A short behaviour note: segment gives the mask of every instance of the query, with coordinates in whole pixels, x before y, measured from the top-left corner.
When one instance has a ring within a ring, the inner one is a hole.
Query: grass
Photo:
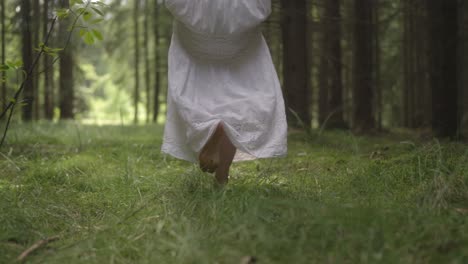
[[[0,262],[12,263],[20,253],[40,239],[57,235],[61,238],[36,251],[25,260],[29,263],[240,263],[243,256],[255,256],[259,263],[468,263],[468,149],[461,143],[416,140],[412,135],[389,135],[378,137],[357,137],[347,132],[330,132],[309,136],[299,132],[290,132],[288,157],[283,159],[263,160],[234,164],[230,184],[223,191],[212,188],[212,175],[201,173],[195,166],[160,154],[162,126],[123,127],[119,126],[88,126],[71,123],[57,124],[40,123],[33,125],[15,125],[9,137],[9,144],[0,151]]]

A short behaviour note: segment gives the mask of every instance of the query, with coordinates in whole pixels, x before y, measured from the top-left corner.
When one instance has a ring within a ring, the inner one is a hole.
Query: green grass
[[[14,125],[9,136],[9,144],[0,151],[0,262],[12,263],[21,252],[40,239],[57,235],[60,239],[36,251],[26,259],[30,263],[239,263],[244,256],[255,256],[259,263],[468,263],[468,151],[466,145],[459,143],[418,140],[410,136],[357,137],[347,132],[330,132],[310,136],[297,132],[290,133],[288,158],[234,164],[230,184],[223,190],[214,189],[212,176],[200,172],[196,166],[160,154],[162,126],[123,127],[119,126],[86,126],[72,123],[54,124],[41,123],[33,125]]]

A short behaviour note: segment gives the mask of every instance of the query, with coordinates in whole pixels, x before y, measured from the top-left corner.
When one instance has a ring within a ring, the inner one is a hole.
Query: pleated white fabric
[[[271,0],[166,0],[166,5],[175,18],[173,35],[169,52],[169,77],[167,117],[163,140],[162,151],[177,158],[197,163],[198,154],[215,130],[218,123],[222,123],[228,136],[237,149],[234,161],[283,156],[287,150],[286,138],[287,128],[284,103],[279,81],[268,48],[259,28],[261,22],[267,18],[271,10]]]

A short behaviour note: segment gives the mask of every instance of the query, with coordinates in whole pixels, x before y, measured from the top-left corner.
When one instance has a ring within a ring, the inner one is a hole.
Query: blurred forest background
[[[263,32],[269,44],[273,59],[282,83],[291,126],[348,129],[364,133],[396,128],[406,128],[443,137],[457,137],[468,132],[468,1],[451,0],[273,0],[272,15],[263,25]],[[15,113],[14,120],[32,121],[45,120],[74,119],[95,124],[164,122],[167,87],[167,53],[171,37],[172,19],[161,0],[105,0],[103,11],[95,10],[87,14],[88,26],[85,33],[73,33],[69,48],[59,53],[61,58],[52,66],[53,56],[43,56],[30,80],[25,84],[21,107]],[[57,8],[68,8],[70,0],[1,0],[1,63],[11,67],[3,67],[0,100],[3,109],[9,101],[24,77],[19,66],[15,72],[5,68],[15,68],[21,60],[26,70],[31,66],[38,47],[46,36]],[[50,36],[49,47],[63,47],[68,34],[66,20],[60,20]]]

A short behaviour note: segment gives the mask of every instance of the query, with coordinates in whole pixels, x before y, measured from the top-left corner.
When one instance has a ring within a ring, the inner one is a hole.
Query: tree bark
[[[134,123],[137,124],[138,122],[139,111],[140,93],[140,79],[139,81],[140,70],[139,66],[140,62],[140,53],[139,30],[139,4],[140,0],[134,0],[134,12],[133,16],[134,24],[134,40],[135,48],[134,46],[135,51],[134,58],[135,61],[134,70],[135,85],[134,89]]]
[[[43,68],[47,70],[43,73],[44,79],[44,103],[43,107],[44,115],[45,119],[49,120],[53,120],[53,104],[54,99],[53,86],[53,71],[54,69],[52,63],[51,57],[48,55],[43,55]],[[43,4],[43,36],[47,35],[49,28],[49,8],[50,2],[46,0]],[[51,43],[51,40],[48,41]]]
[[[74,62],[72,48],[70,44],[66,49],[62,51],[60,55],[59,66],[59,97],[60,119],[74,119],[74,83],[73,70]],[[70,22],[69,18],[61,19],[59,26],[60,36],[62,47],[66,46],[66,40],[68,36],[68,27],[70,26]],[[69,8],[69,0],[61,0],[60,7],[67,9]]]
[[[160,107],[159,99],[160,93],[160,53],[159,51],[160,47],[159,43],[160,39],[159,26],[160,28],[159,22],[160,24],[159,16],[160,18],[159,6],[158,1],[154,1],[154,15],[153,19],[154,41],[154,50],[155,72],[154,94],[153,103],[153,122],[156,123],[158,118]]]
[[[1,0],[0,3],[0,9],[1,15],[0,13],[1,25],[1,43],[2,41],[1,48],[1,64],[5,66],[5,55],[6,57],[5,50],[6,45],[5,40],[5,33],[6,35],[5,28],[5,1],[7,0]],[[6,75],[6,71],[2,71],[1,74],[1,98],[0,96],[1,106],[0,111],[2,111],[6,106],[8,102],[7,95]]]
[[[327,121],[326,128],[343,129],[347,127],[344,121],[343,114],[344,105],[343,104],[343,90],[342,67],[341,29],[341,23],[340,0],[326,0],[325,7],[325,16],[328,22],[325,26],[327,43],[324,54],[328,57],[327,62],[328,81],[327,112]]]
[[[40,41],[40,19],[41,15],[40,8],[40,4],[39,0],[33,0],[33,13],[32,20],[33,48],[38,48]],[[33,83],[34,90],[33,94],[34,99],[33,104],[33,116],[35,120],[39,120],[40,114],[40,108],[39,85],[39,71],[37,66],[33,72]],[[34,56],[37,56],[39,52],[37,51],[33,51]]]
[[[143,39],[144,43],[143,49],[144,55],[145,78],[146,98],[146,122],[149,123],[151,119],[151,90],[150,67],[149,44],[149,23],[150,11],[149,0],[144,0],[144,28]]]
[[[354,8],[354,57],[354,64],[353,68],[354,74],[353,97],[354,105],[354,130],[361,133],[370,132],[375,128],[374,111],[373,105],[374,101],[374,70],[375,55],[373,42],[374,40],[375,29],[373,25],[373,16],[374,0],[356,0]]]
[[[410,128],[420,128],[429,124],[430,114],[431,108],[427,109],[428,104],[430,104],[430,89],[428,89],[428,83],[426,79],[427,71],[426,53],[427,37],[424,30],[420,29],[427,27],[426,10],[423,0],[415,0],[411,1],[405,1],[403,5],[403,59],[403,77],[404,83],[402,92],[403,104],[402,122],[403,126]]]
[[[460,59],[459,79],[460,97],[460,107],[461,119],[460,126],[461,134],[468,140],[468,30],[464,29],[466,30],[461,30],[461,38],[462,38],[459,49],[461,53],[459,57]],[[468,25],[468,2],[463,0],[460,4],[460,25]]]
[[[318,121],[320,126],[323,126],[327,119],[329,113],[328,106],[329,98],[330,80],[332,73],[330,73],[330,62],[332,54],[330,52],[330,24],[333,19],[329,17],[328,8],[329,4],[329,0],[325,0],[320,3],[324,6],[322,11],[322,15],[320,19],[321,30],[320,53],[320,64],[318,69],[319,73],[318,80]]]
[[[311,124],[310,103],[310,93],[308,85],[307,40],[307,12],[303,12],[306,10],[306,0],[282,0],[281,2],[283,9],[283,21],[282,25],[283,41],[283,63],[284,85],[284,93],[287,108],[295,112],[300,120],[300,123],[288,110],[288,119],[291,126],[299,126],[302,121],[308,129]]]
[[[21,11],[22,21],[21,25],[22,37],[22,51],[23,63],[25,71],[26,71],[32,66],[33,60],[31,28],[30,29],[31,20],[30,11],[31,13],[30,0],[21,1]],[[32,120],[33,116],[34,85],[33,80],[30,76],[25,76],[24,93],[24,100],[23,98],[25,104],[22,108],[22,116],[25,121],[29,121]]]
[[[429,45],[430,76],[432,92],[432,106],[433,120],[432,125],[433,133],[439,137],[456,137],[458,130],[458,102],[457,98],[458,92],[458,70],[457,66],[458,36],[458,0],[446,0],[442,1],[436,0],[428,0],[428,8],[430,20],[429,25],[430,34]]]

